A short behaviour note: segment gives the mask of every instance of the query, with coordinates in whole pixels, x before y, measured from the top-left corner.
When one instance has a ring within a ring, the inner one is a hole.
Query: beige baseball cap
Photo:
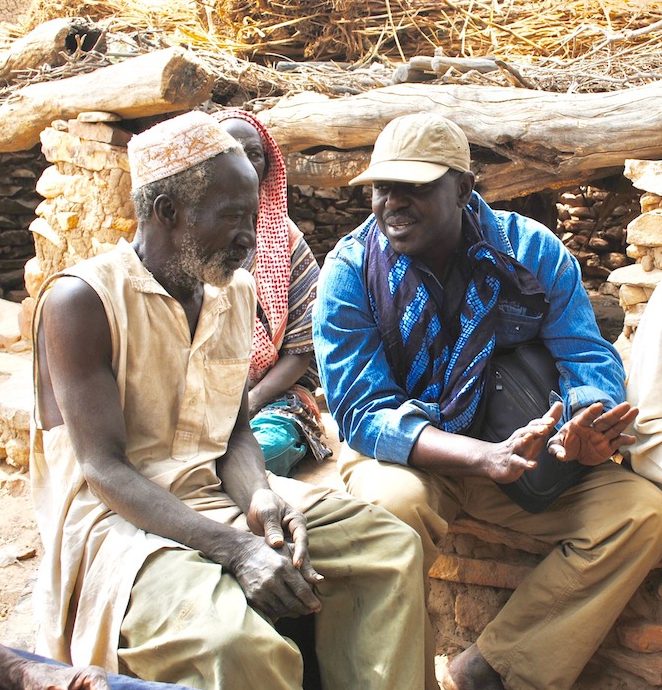
[[[369,168],[348,182],[352,185],[365,184],[375,181],[387,181],[417,184],[423,184],[437,179],[446,173],[449,168],[464,172],[470,171],[470,152],[467,137],[457,124],[437,113],[431,112],[421,112],[395,118],[386,125],[375,141]]]

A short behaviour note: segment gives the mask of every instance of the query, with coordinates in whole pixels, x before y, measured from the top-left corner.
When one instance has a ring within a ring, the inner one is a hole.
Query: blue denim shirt
[[[411,399],[396,382],[390,370],[378,329],[369,305],[363,270],[364,248],[355,231],[342,239],[327,256],[321,272],[313,314],[313,335],[320,376],[330,411],[337,423],[341,437],[356,451],[379,460],[407,464],[411,450],[425,426],[440,424],[439,405]],[[513,256],[537,277],[550,304],[546,315],[530,314],[518,305],[500,302],[496,336],[498,347],[512,345],[536,338],[541,338],[556,360],[564,406],[563,420],[569,419],[577,410],[597,401],[603,402],[607,409],[624,400],[624,370],[617,351],[600,335],[591,304],[583,287],[578,263],[551,231],[536,221],[511,212],[492,210],[475,191],[469,203],[477,211],[485,240],[501,251]]]

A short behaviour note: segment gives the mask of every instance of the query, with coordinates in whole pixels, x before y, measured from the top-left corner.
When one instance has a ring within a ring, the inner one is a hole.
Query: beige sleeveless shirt
[[[35,317],[35,334],[48,290],[61,275],[78,276],[96,291],[106,312],[112,340],[112,363],[127,425],[127,457],[140,473],[180,498],[184,503],[216,520],[246,529],[243,517],[228,496],[221,492],[214,461],[224,454],[237,417],[249,364],[255,305],[254,281],[247,271],[237,270],[231,283],[223,289],[206,286],[199,320],[193,340],[183,308],[145,269],[132,247],[124,240],[112,251],[81,263],[51,278],[41,290]],[[117,671],[117,648],[121,624],[135,577],[148,555],[163,547],[183,547],[165,539],[138,529],[102,504],[91,492],[84,479],[64,425],[45,432],[40,423],[37,357],[35,352],[35,417],[33,426],[30,471],[37,519],[46,551],[34,600],[39,623],[38,651],[66,662],[77,664],[97,663],[112,671]]]

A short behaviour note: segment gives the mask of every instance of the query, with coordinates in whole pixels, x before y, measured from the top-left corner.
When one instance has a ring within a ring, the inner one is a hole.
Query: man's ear
[[[159,194],[153,202],[153,214],[161,224],[167,227],[171,227],[176,223],[177,217],[177,208],[172,199],[165,194]]]
[[[462,207],[466,206],[469,201],[472,192],[474,188],[475,180],[474,172],[468,171],[460,174],[458,181],[458,196],[459,206]]]

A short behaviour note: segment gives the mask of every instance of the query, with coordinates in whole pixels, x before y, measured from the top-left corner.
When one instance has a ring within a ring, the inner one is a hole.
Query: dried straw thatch
[[[132,51],[150,49],[156,45],[187,45],[213,61],[222,52],[240,61],[251,60],[242,73],[263,80],[254,70],[271,66],[280,61],[342,61],[356,68],[377,61],[387,65],[419,55],[431,55],[440,47],[446,55],[463,57],[488,56],[512,62],[534,87],[557,91],[595,91],[616,89],[662,78],[662,3],[643,0],[396,0],[252,0],[34,0],[20,26],[5,27],[5,40],[22,34],[42,22],[57,16],[80,16],[104,23],[110,33],[127,33],[133,40]],[[272,78],[275,94],[298,89],[300,78],[283,74]],[[497,81],[492,77],[448,75],[442,81]],[[326,84],[329,70],[317,76]],[[122,49],[114,57],[121,60]]]
[[[627,38],[630,46],[655,47],[662,35],[662,26],[654,33],[633,34],[662,19],[662,3],[643,0],[321,0],[256,0],[99,0],[34,0],[23,24],[26,30],[45,20],[59,16],[87,16],[96,20],[111,18],[113,30],[159,30],[178,41],[187,40],[194,45],[227,49],[241,57],[270,56],[277,59],[358,61],[379,56],[404,60],[414,55],[429,54],[439,45],[447,54],[463,56],[489,55],[505,59],[521,56],[568,59],[575,59],[595,50],[597,46]]]

